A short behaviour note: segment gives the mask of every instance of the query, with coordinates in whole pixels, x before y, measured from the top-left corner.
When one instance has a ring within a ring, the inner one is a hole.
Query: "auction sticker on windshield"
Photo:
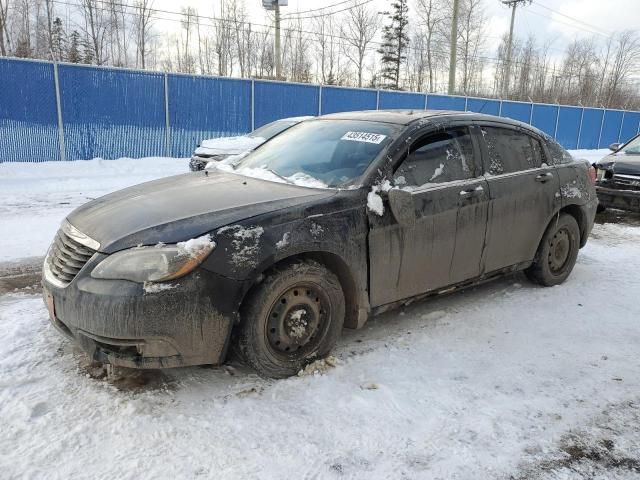
[[[386,135],[379,134],[366,132],[356,132],[350,131],[346,133],[341,138],[341,140],[356,141],[376,144],[380,144],[386,137]]]

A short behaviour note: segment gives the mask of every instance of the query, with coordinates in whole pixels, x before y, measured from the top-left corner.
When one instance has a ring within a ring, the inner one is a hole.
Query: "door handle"
[[[473,189],[462,190],[459,194],[461,198],[466,199],[476,197],[481,195],[484,191],[483,187],[481,186],[477,186],[477,187]]]
[[[537,182],[544,183],[552,179],[553,178],[553,174],[549,172],[545,172],[547,173],[540,174],[535,177],[535,179]]]

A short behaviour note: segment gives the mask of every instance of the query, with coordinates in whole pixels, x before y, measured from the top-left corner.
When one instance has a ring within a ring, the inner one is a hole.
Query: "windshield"
[[[294,125],[300,122],[297,121],[288,120],[280,120],[262,126],[250,133],[248,136],[252,138],[262,138],[268,140]]]
[[[620,150],[626,154],[632,154],[636,155],[640,154],[640,135],[632,140]]]
[[[268,178],[277,177],[284,181],[310,186],[343,187],[356,184],[361,176],[376,157],[390,144],[399,128],[395,125],[375,122],[347,120],[313,120],[296,125],[235,163],[235,169],[237,173]],[[266,172],[271,175],[260,175],[259,172]]]

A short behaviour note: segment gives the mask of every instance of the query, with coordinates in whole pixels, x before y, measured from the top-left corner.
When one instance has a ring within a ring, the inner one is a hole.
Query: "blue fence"
[[[601,149],[612,143],[630,139],[640,131],[640,112],[531,103],[467,97],[264,81],[170,74],[2,58],[0,62],[0,162],[35,162],[78,159],[159,156],[188,156],[202,139],[243,134],[279,118],[357,110],[384,109],[440,109],[477,112],[512,118],[534,125],[556,139],[567,148]]]

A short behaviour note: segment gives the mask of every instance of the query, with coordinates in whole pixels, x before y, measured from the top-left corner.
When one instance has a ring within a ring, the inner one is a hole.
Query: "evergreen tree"
[[[90,64],[94,63],[94,51],[89,39],[84,37],[81,42],[82,52],[82,56],[81,63]]]
[[[70,43],[67,56],[67,61],[73,63],[81,63],[81,59],[82,60],[79,48],[80,48],[80,35],[78,31],[74,30],[70,36]]]
[[[67,57],[66,53],[67,49],[67,40],[62,21],[62,20],[57,16],[52,25],[52,53],[55,61],[63,61]]]
[[[406,51],[409,45],[408,26],[409,21],[408,16],[408,0],[395,0],[392,4],[392,12],[385,12],[390,21],[389,25],[384,26],[383,31],[383,43],[378,51],[382,56],[381,60],[382,66],[381,75],[385,87],[397,90],[400,89],[400,77],[402,65],[406,59]]]

